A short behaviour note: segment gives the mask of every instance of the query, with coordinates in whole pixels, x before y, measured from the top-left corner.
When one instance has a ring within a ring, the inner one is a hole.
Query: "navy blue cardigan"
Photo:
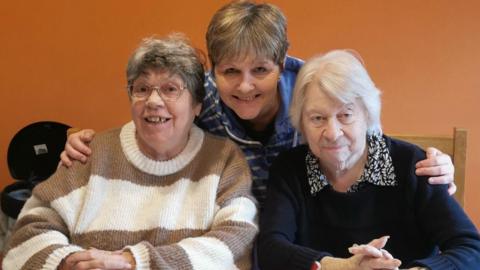
[[[275,269],[308,269],[313,262],[327,256],[347,258],[351,256],[347,249],[355,243],[363,244],[381,236],[391,235],[385,248],[396,258],[402,260],[402,267],[423,266],[432,269],[480,269],[480,240],[478,231],[455,200],[448,194],[446,185],[428,185],[426,177],[415,176],[415,162],[425,159],[425,153],[418,147],[404,142],[385,137],[393,162],[398,186],[383,187],[370,184],[353,193],[340,193],[327,186],[314,196],[311,195],[307,177],[305,159],[308,149],[305,145],[297,147],[281,154],[271,166],[266,205],[260,219],[260,232],[258,246],[259,263],[262,270]]]

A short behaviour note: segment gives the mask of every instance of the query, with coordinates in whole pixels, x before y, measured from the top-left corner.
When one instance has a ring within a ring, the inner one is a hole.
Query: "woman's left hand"
[[[91,249],[83,251],[73,253],[66,257],[59,268],[59,269],[64,270],[78,270],[99,269],[110,270],[108,269],[123,270],[127,270],[134,269],[134,261],[133,256],[124,251],[114,251],[114,252],[102,250],[91,248]],[[133,265],[131,260],[131,259],[133,259]]]
[[[385,246],[390,236],[384,236],[377,239],[372,240],[370,243],[362,245],[354,245],[353,247],[349,248],[349,252],[353,255],[352,259],[354,259],[359,268],[364,269],[397,269],[401,265],[401,261],[393,257],[387,250],[383,249]]]
[[[420,176],[431,176],[428,180],[430,184],[449,184],[449,187],[448,191],[450,195],[454,194],[457,188],[454,182],[454,167],[451,159],[449,155],[443,153],[439,150],[430,146],[426,151],[427,158],[423,160],[416,163],[416,174]]]

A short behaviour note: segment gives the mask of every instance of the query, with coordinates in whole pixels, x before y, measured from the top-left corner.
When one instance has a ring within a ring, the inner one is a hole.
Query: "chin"
[[[255,112],[250,111],[240,110],[234,110],[237,116],[243,120],[253,120],[258,117],[258,112],[254,111]]]

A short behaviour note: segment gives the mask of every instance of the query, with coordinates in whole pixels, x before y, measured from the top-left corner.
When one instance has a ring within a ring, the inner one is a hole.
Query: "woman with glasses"
[[[6,248],[3,269],[234,269],[250,269],[251,246],[257,231],[255,222],[256,208],[251,192],[251,178],[247,163],[240,149],[231,141],[205,133],[193,124],[194,117],[199,114],[204,96],[204,69],[195,51],[182,36],[175,35],[162,39],[145,39],[132,55],[127,66],[128,92],[132,121],[119,128],[97,135],[90,145],[94,152],[86,164],[76,163],[70,169],[60,168],[52,177],[38,185],[19,216],[15,229]]]

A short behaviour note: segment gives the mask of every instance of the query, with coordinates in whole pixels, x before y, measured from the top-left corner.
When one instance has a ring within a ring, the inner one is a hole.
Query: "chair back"
[[[467,129],[454,128],[453,132],[453,136],[438,136],[416,135],[408,135],[390,134],[389,136],[415,144],[419,146],[424,150],[428,147],[434,147],[447,154],[452,158],[455,170],[454,179],[457,186],[457,190],[455,194],[455,197],[461,206],[464,206],[465,176],[466,151],[467,141]]]

